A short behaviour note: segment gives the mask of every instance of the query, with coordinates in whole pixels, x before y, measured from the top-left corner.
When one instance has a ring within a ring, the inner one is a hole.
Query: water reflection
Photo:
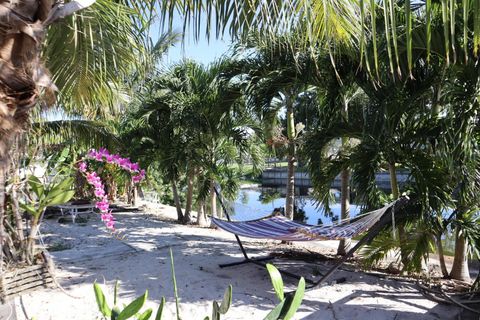
[[[274,211],[283,211],[285,204],[285,196],[286,192],[285,188],[257,188],[255,189],[241,189],[236,200],[233,204],[233,212],[235,214],[231,217],[235,220],[248,220],[257,219],[269,215]],[[295,219],[310,224],[329,224],[338,220],[340,216],[340,204],[338,203],[331,205],[332,212],[326,215],[323,208],[318,208],[318,204],[313,198],[308,195],[308,190],[296,190],[300,194],[296,195],[295,204],[296,212]],[[350,208],[350,213],[352,218],[360,212],[360,206],[352,204]]]

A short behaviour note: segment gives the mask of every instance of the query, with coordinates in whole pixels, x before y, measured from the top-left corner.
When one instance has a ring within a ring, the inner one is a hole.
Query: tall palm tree
[[[247,102],[264,120],[277,118],[273,114],[285,111],[286,125],[286,142],[288,164],[287,169],[286,202],[285,213],[288,218],[293,219],[295,196],[295,168],[297,164],[297,147],[300,131],[295,122],[294,116],[295,112],[294,107],[301,99],[301,95],[308,90],[309,84],[315,83],[319,75],[316,71],[315,51],[305,49],[304,40],[300,34],[303,29],[286,34],[278,35],[274,38],[265,37],[259,33],[253,32],[242,42],[237,45],[238,56],[244,68],[244,75],[248,82],[246,91],[247,95]],[[263,123],[267,130],[272,128],[272,123]],[[279,134],[279,132],[269,131],[267,135]],[[277,141],[279,137],[268,137]],[[292,51],[293,47],[298,51]]]

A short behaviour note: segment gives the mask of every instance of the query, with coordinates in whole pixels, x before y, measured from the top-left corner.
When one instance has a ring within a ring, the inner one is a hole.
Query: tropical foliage
[[[396,217],[394,225],[363,251],[367,262],[375,263],[391,250],[399,249],[399,259],[405,271],[418,271],[429,253],[436,251],[442,256],[442,239],[447,232],[454,231],[456,243],[454,264],[451,273],[442,265],[443,275],[464,280],[469,280],[468,261],[479,249],[478,196],[480,190],[478,118],[479,68],[476,60],[480,43],[480,8],[477,2],[468,0],[382,1],[303,0],[275,1],[72,1],[52,6],[52,2],[29,0],[4,4],[6,21],[0,28],[1,65],[0,88],[0,239],[9,238],[0,251],[7,260],[32,260],[31,239],[26,254],[17,254],[23,233],[21,209],[35,217],[28,231],[34,235],[42,213],[47,205],[58,202],[58,190],[19,173],[22,168],[52,154],[58,156],[67,144],[74,144],[68,159],[73,162],[91,147],[106,147],[125,153],[148,169],[155,184],[171,191],[180,222],[190,222],[193,206],[198,207],[197,222],[205,224],[207,213],[218,217],[215,187],[220,187],[227,198],[235,198],[243,163],[252,162],[255,173],[260,171],[269,148],[287,156],[289,177],[287,215],[292,216],[294,197],[294,171],[298,163],[305,163],[314,183],[314,195],[326,210],[329,206],[331,181],[340,173],[343,178],[342,188],[345,220],[350,189],[363,208],[377,207],[406,193],[413,199],[409,218]],[[153,44],[147,32],[156,13],[168,28],[178,13],[184,16],[185,31],[190,27],[197,39],[203,31],[210,37],[230,33],[236,41],[233,55],[206,66],[186,60],[165,69],[157,69],[160,53],[178,37],[172,33],[161,35],[159,43]],[[39,112],[33,112],[34,123],[29,125],[30,110],[37,106],[55,105],[69,119],[57,121],[42,119]],[[381,193],[374,180],[378,171],[390,172],[391,194]],[[410,176],[405,185],[396,181],[400,171]],[[71,195],[69,183],[61,184],[64,195]],[[18,200],[21,192],[35,195],[24,201]]]

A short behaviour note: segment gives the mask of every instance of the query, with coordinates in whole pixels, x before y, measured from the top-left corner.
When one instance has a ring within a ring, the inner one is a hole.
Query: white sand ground
[[[262,268],[251,263],[220,270],[218,264],[242,259],[233,235],[223,231],[176,224],[158,220],[176,217],[173,207],[158,205],[155,209],[149,208],[143,213],[116,213],[117,226],[124,236],[123,240],[115,239],[106,232],[97,215],[85,225],[73,224],[59,224],[54,220],[47,220],[43,226],[42,233],[46,243],[60,240],[73,248],[51,253],[56,263],[56,278],[69,295],[56,288],[30,293],[15,301],[17,319],[58,320],[84,320],[97,319],[99,315],[92,287],[94,281],[105,283],[108,289],[111,306],[114,281],[118,279],[121,283],[120,302],[127,302],[149,290],[149,306],[155,308],[161,297],[167,298],[166,319],[174,319],[175,306],[169,259],[169,247],[173,250],[181,304],[180,309],[182,319],[202,319],[211,313],[211,306],[214,299],[220,300],[227,285],[233,284],[233,304],[227,315],[221,319],[262,319],[277,303],[267,272]],[[423,297],[412,283],[383,279],[362,273],[342,270],[333,275],[333,279],[345,277],[347,282],[326,286],[307,292],[295,319],[369,319],[456,319],[460,310],[454,307],[437,304]],[[315,280],[316,271],[323,270],[328,266],[308,265],[301,261],[275,259],[274,264],[290,271],[304,274]],[[256,255],[262,255],[278,248],[278,242],[246,241],[247,248]],[[288,289],[293,289],[297,281],[283,277]],[[328,243],[332,249],[337,243],[317,242],[317,247]]]

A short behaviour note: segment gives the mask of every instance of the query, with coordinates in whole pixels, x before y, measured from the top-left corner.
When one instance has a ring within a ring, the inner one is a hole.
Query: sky
[[[207,64],[218,58],[228,50],[231,42],[231,39],[229,35],[225,35],[223,39],[216,39],[213,36],[209,41],[203,33],[198,41],[194,41],[193,36],[190,34],[187,28],[183,47],[181,41],[169,49],[167,53],[162,60],[162,64],[167,66],[186,58],[192,59],[203,64]],[[150,30],[151,38],[155,43],[158,38],[159,34],[161,34],[160,25],[159,23],[155,23]],[[183,23],[182,19],[176,15],[173,20],[173,31],[182,32]]]

